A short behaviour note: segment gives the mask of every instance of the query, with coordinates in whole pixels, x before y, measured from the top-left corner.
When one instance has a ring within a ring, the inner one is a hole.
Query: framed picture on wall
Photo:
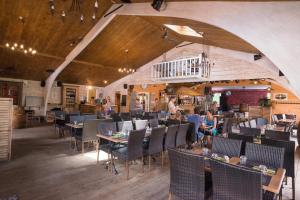
[[[288,94],[286,93],[274,93],[273,96],[273,100],[288,100]]]

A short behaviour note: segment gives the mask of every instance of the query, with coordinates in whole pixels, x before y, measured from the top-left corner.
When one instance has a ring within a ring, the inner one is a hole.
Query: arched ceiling
[[[90,84],[100,86],[105,86],[103,81],[106,80],[110,83],[115,81],[126,75],[118,72],[118,68],[123,67],[128,64],[135,69],[145,64],[184,41],[188,41],[196,43],[201,43],[233,50],[254,53],[258,53],[257,49],[234,35],[222,29],[203,23],[185,19],[165,17],[137,16],[117,15],[113,20],[77,57],[60,75],[57,79],[63,82],[81,84]],[[74,46],[70,46],[70,42],[82,37],[92,28],[94,24],[91,19],[86,19],[83,24],[79,22],[79,13],[74,13],[68,14],[64,23],[61,18],[58,12],[53,16],[50,14],[48,2],[37,0],[28,1],[24,0],[17,0],[13,1],[5,0],[0,3],[0,27],[5,27],[0,29],[0,77],[5,77],[35,80],[45,80],[48,76],[47,69],[56,69],[66,56],[70,53]],[[167,24],[186,25],[200,32],[204,32],[205,40],[202,39],[180,35],[170,30],[168,36],[176,41],[174,42],[167,41],[162,38],[163,32],[160,27]],[[4,46],[6,42],[17,42],[37,49],[38,54],[34,56],[26,55],[20,52],[13,52]],[[100,1],[99,11],[97,15],[99,19],[108,9],[111,5],[111,0]],[[93,9],[94,0],[85,0],[82,8],[85,16],[89,16]],[[72,0],[57,1],[57,10],[69,9]],[[19,16],[25,16],[25,22],[23,25],[18,19]],[[127,63],[126,59],[125,49],[129,50]]]

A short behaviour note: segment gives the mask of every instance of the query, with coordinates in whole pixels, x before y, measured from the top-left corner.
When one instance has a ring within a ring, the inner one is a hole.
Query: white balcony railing
[[[152,70],[152,79],[155,81],[172,80],[187,79],[187,78],[203,80],[209,78],[210,74],[210,65],[206,64],[203,63],[202,55],[197,56],[199,57],[194,57],[164,62],[161,62],[153,65]],[[205,60],[204,58],[204,62],[206,62]]]

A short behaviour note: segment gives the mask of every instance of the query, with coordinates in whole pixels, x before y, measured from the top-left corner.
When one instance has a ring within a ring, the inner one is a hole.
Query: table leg
[[[100,149],[100,138],[98,139],[97,148],[97,163],[99,163],[99,159]]]

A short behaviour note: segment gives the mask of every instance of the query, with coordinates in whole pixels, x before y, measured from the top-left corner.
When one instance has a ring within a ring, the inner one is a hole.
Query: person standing
[[[175,115],[177,111],[177,107],[175,105],[176,99],[173,95],[172,98],[171,96],[168,104],[168,111],[172,117],[172,114],[174,116]]]

